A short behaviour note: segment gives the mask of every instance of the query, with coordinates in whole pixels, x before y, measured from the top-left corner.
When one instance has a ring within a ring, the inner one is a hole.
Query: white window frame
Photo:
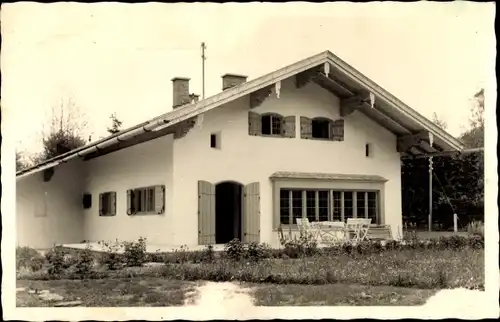
[[[328,221],[338,221],[338,219],[333,218],[334,214],[333,194],[340,192],[340,199],[341,221],[347,220],[344,213],[344,192],[353,192],[353,214],[352,218],[368,218],[368,193],[372,192],[376,193],[375,221],[372,220],[372,225],[383,225],[385,220],[384,215],[385,186],[384,182],[359,182],[344,180],[284,179],[273,179],[274,212],[273,229],[277,229],[280,227],[288,227],[297,228],[296,221],[291,224],[281,224],[281,190],[289,190],[289,213],[289,222],[294,219],[291,206],[292,204],[291,191],[298,190],[302,191],[302,218],[307,218],[307,195],[306,191],[312,190],[316,191],[315,197],[316,219],[319,219],[319,191],[328,191]],[[364,212],[363,216],[358,216],[357,211],[357,193],[363,194],[364,202]]]

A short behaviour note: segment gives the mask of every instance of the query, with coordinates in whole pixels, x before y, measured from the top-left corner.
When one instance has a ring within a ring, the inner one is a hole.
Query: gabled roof
[[[268,91],[277,83],[294,76],[299,80],[312,81],[335,94],[345,103],[345,117],[354,109],[368,116],[398,135],[398,149],[401,153],[414,155],[447,151],[459,151],[463,150],[463,144],[457,139],[414,110],[329,51],[325,51],[250,81],[226,90],[218,94],[194,103],[185,105],[140,124],[105,138],[46,161],[33,167],[17,172],[17,178],[52,167],[78,157],[86,157],[105,154],[164,135],[172,133],[182,126],[183,122],[191,120],[208,111],[246,95],[253,95],[261,91]],[[371,105],[367,103],[368,94],[375,102]],[[433,138],[433,145],[429,141],[429,132]]]

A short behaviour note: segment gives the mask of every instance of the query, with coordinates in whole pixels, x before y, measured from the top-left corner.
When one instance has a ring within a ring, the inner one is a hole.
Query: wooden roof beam
[[[423,142],[424,142],[425,137],[429,136],[428,132],[422,131],[424,132],[421,132],[409,135],[401,136],[397,138],[397,151],[401,153],[402,152],[406,152],[415,147],[421,147],[422,143]]]

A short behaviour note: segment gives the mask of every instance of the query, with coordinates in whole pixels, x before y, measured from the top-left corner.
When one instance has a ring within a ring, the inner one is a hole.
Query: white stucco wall
[[[80,243],[84,237],[83,226],[83,218],[81,214],[81,193],[84,171],[82,162],[77,161],[63,164],[56,168],[53,176],[49,182],[43,182],[43,173],[39,172],[16,181],[16,204],[17,246],[26,246],[41,249],[50,248],[56,243]]]
[[[315,84],[311,83],[300,89],[296,89],[292,79],[282,82],[280,99],[273,93],[255,112],[277,112],[284,116],[296,115],[296,122],[297,133],[295,139],[248,136],[248,96],[204,114],[202,127],[195,127],[184,138],[174,141],[174,172],[173,181],[175,189],[174,212],[174,238],[175,244],[197,245],[197,180],[204,180],[214,183],[226,180],[232,180],[247,184],[256,181],[260,182],[261,209],[261,241],[276,245],[277,235],[272,228],[272,186],[269,176],[276,171],[318,172],[379,175],[389,180],[385,185],[385,212],[384,223],[391,225],[394,237],[398,237],[398,230],[402,230],[401,201],[400,156],[396,150],[396,136],[356,111],[345,119],[345,140],[341,142],[306,140],[300,138],[300,116],[315,117],[322,116],[334,119],[339,119],[339,99]],[[210,133],[221,132],[221,150],[210,148]],[[365,157],[365,143],[372,143],[373,158]]]
[[[169,245],[172,241],[172,230],[171,223],[173,216],[172,202],[173,198],[172,179],[172,145],[173,139],[172,135],[162,137],[85,162],[87,174],[84,185],[84,191],[92,194],[92,207],[83,211],[85,239],[91,241],[112,240],[119,239],[120,241],[135,240],[142,236],[147,238],[148,243]],[[165,212],[161,215],[139,215],[131,216],[127,215],[127,190],[144,186],[165,185]],[[99,193],[111,191],[116,192],[116,215],[107,217],[98,214]]]

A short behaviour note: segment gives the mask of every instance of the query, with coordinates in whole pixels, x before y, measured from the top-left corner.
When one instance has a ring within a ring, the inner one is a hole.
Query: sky
[[[156,3],[136,4],[102,3],[97,4],[67,3],[42,4],[25,2],[2,5],[1,15],[2,41],[2,119],[15,129],[16,147],[19,151],[30,153],[41,151],[41,132],[49,126],[52,108],[74,102],[73,121],[87,123],[84,135],[95,140],[107,135],[106,127],[112,125],[108,115],[115,112],[126,128],[172,110],[172,77],[191,77],[190,91],[201,95],[201,41],[206,42],[206,98],[221,91],[221,75],[228,73],[244,74],[253,79],[312,55],[329,50],[419,112],[431,119],[434,112],[447,123],[449,132],[457,137],[468,124],[473,95],[489,81],[494,65],[496,40],[494,34],[494,4],[457,1],[452,3],[417,2],[409,3],[376,2],[364,4],[343,2],[319,4],[294,2],[285,4],[214,4],[172,4]]]

